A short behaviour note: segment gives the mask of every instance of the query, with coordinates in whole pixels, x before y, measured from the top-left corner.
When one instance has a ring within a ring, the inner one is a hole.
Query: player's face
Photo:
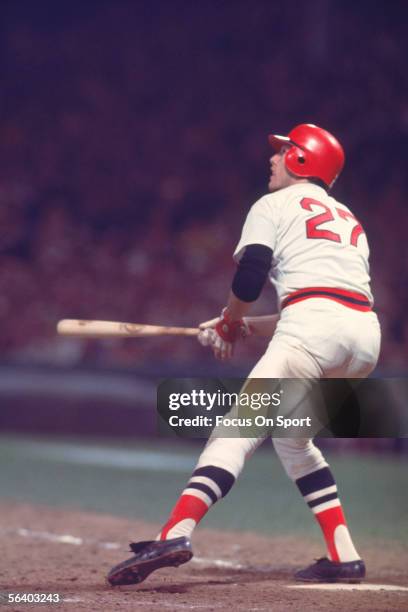
[[[275,152],[273,156],[270,159],[271,174],[268,186],[270,192],[278,190],[293,184],[294,178],[286,169],[284,158],[286,153],[289,149],[291,145],[284,145],[279,151]]]

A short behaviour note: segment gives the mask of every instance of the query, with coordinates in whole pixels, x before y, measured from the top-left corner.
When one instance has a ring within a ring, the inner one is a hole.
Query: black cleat
[[[360,559],[355,561],[347,562],[334,562],[325,557],[319,559],[308,567],[295,573],[295,579],[299,581],[319,583],[333,583],[337,582],[356,583],[360,582],[365,576],[366,571],[364,561]]]
[[[129,559],[113,567],[107,577],[108,582],[113,586],[136,584],[140,583],[146,579],[149,574],[158,569],[169,566],[176,567],[189,561],[193,556],[190,540],[186,537],[180,537],[172,539],[159,541],[147,541],[130,544],[130,551],[136,554]]]

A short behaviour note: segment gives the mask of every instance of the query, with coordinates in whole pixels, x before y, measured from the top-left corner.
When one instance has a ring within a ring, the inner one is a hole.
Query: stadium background
[[[244,375],[263,349],[262,340],[242,345],[233,363],[221,367],[194,340],[80,341],[55,337],[55,322],[62,317],[94,318],[192,326],[216,315],[224,304],[233,270],[231,255],[248,207],[266,190],[269,152],[266,136],[271,131],[286,133],[296,122],[315,122],[334,132],[345,145],[347,165],[335,191],[337,198],[351,204],[369,236],[374,294],[384,336],[377,376],[407,376],[408,305],[407,184],[408,104],[406,94],[407,2],[316,0],[306,3],[228,1],[88,0],[84,2],[2,1],[0,31],[0,312],[1,328],[0,403],[0,489],[3,502],[75,508],[161,522],[188,476],[199,447],[181,440],[172,445],[156,437],[155,425],[155,387],[158,380],[172,376]],[[360,538],[407,542],[406,440],[327,441],[353,528]],[[205,527],[256,531],[269,535],[296,534],[318,538],[318,532],[270,450],[265,447],[251,461],[240,485],[206,518]],[[268,288],[255,308],[258,313],[271,312],[275,307],[273,291]]]

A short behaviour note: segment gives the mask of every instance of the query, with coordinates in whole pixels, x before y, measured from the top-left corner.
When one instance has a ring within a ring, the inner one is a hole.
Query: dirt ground
[[[128,557],[127,542],[152,538],[158,526],[110,516],[9,503],[1,503],[0,508],[1,562],[0,567],[0,603],[5,610],[22,611],[35,608],[44,610],[91,611],[147,610],[154,612],[186,610],[215,611],[291,611],[314,612],[326,610],[408,611],[408,591],[384,591],[375,592],[354,590],[328,591],[291,589],[293,571],[321,555],[322,551],[315,541],[293,537],[263,537],[259,534],[222,532],[202,528],[197,530],[193,543],[196,558],[177,569],[164,569],[153,574],[140,586],[112,588],[105,583],[105,576],[111,566]],[[379,541],[363,547],[368,570],[367,583],[408,586],[408,550],[402,544]],[[57,604],[6,604],[8,593],[58,593],[63,601]]]

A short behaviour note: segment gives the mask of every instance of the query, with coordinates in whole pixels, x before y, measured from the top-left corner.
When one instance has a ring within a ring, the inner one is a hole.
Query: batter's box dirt
[[[0,574],[1,605],[7,610],[20,611],[31,609],[67,611],[90,611],[147,610],[153,612],[193,610],[202,611],[240,611],[315,612],[330,610],[371,611],[406,611],[408,607],[408,592],[385,590],[371,591],[346,588],[341,590],[297,589],[292,579],[293,572],[323,553],[318,540],[289,536],[263,537],[259,534],[223,532],[198,528],[193,543],[195,558],[178,569],[167,568],[153,574],[139,586],[110,588],[104,580],[109,569],[128,555],[128,541],[142,540],[154,535],[159,526],[110,516],[3,502],[0,506],[0,532],[2,543]],[[408,551],[399,543],[370,540],[359,544],[368,566],[367,584],[408,586]],[[5,602],[9,593],[59,593],[61,603],[23,604],[9,604]]]

